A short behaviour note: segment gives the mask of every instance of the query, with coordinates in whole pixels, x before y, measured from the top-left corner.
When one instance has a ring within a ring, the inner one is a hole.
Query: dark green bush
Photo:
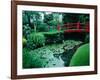
[[[45,32],[49,31],[49,28],[47,24],[45,23],[41,23],[41,24],[37,26],[37,30],[40,32]]]
[[[50,32],[44,33],[44,34],[46,38],[46,43],[57,43],[62,42],[64,38],[63,33],[63,32],[56,31],[54,32]]]
[[[49,59],[51,57],[52,54],[49,54],[49,49],[47,53],[45,53],[45,51],[43,50],[40,51],[40,50],[35,50],[34,51],[32,50],[32,51],[30,51],[30,55],[31,55],[31,66],[32,68],[40,68],[43,67],[47,64],[46,62],[49,61]],[[48,54],[48,55],[46,55],[46,54]],[[44,56],[43,58],[42,56]],[[48,59],[47,56],[48,56]],[[45,54],[44,53],[45,53]],[[45,56],[44,55],[45,55]]]
[[[85,38],[85,43],[88,43],[89,41],[89,37],[90,39],[89,34],[87,34]]]
[[[31,55],[31,68],[37,68],[50,67],[59,67],[64,65],[63,61],[60,59],[58,59],[53,56],[53,52],[51,50],[50,51],[48,47],[43,47],[33,50],[31,50],[29,54]]]
[[[23,24],[28,24],[29,23],[28,16],[28,15],[23,12],[23,16],[22,14],[23,18],[22,16]]]
[[[22,57],[23,61],[23,68],[27,68],[31,67],[31,62],[30,64],[31,60],[31,55],[29,53],[30,50],[26,48],[23,48],[23,59]]]
[[[23,35],[27,40],[27,36],[32,32],[32,30],[29,25],[30,24],[25,24],[27,25],[23,25]]]

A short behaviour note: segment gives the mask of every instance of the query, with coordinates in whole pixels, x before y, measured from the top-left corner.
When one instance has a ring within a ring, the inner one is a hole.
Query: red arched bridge
[[[89,23],[82,23],[78,22],[76,23],[69,23],[65,24],[61,27],[59,24],[57,27],[58,31],[62,30],[60,29],[62,28],[66,34],[67,33],[70,32],[68,33],[73,32],[89,32]]]

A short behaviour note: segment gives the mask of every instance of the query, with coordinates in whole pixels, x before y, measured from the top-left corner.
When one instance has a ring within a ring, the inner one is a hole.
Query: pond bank
[[[69,66],[69,63],[71,58],[77,49],[82,43],[82,41],[68,40],[64,41],[63,43],[55,44],[47,45],[40,48],[35,49],[28,52],[28,53],[26,54],[30,56],[30,60],[27,64],[31,65],[26,68],[31,68],[29,67],[33,68],[49,67],[60,67]],[[25,66],[26,62],[24,62],[23,67]],[[26,58],[23,58],[23,62],[24,60]]]

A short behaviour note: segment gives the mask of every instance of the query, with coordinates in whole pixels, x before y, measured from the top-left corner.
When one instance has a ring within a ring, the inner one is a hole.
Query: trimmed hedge
[[[56,43],[63,42],[64,38],[63,33],[63,31],[51,31],[49,32],[44,32],[43,34],[45,35],[46,39],[46,43],[48,44],[51,43],[49,44],[53,43]]]
[[[85,66],[89,65],[89,61],[90,63],[89,58],[89,52],[90,54],[89,49],[89,44],[85,44],[83,45],[77,49],[77,50],[73,56],[70,63],[70,66]]]

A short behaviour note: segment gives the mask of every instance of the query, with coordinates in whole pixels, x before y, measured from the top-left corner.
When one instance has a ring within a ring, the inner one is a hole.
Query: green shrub
[[[23,61],[23,68],[27,68],[31,67],[31,62],[30,64],[31,60],[31,55],[29,53],[30,50],[26,49],[28,48],[23,48],[23,59],[22,57]]]
[[[31,59],[31,67],[34,68],[44,67],[47,63],[46,63],[49,59],[50,57],[51,59],[52,54],[50,50],[48,50],[48,51],[46,49],[44,52],[44,48],[43,50],[41,49],[37,49],[39,50],[32,50],[30,51]],[[48,52],[45,53],[45,51],[46,51]],[[50,55],[50,53],[51,53],[51,54]],[[49,55],[46,55],[47,54]],[[47,59],[47,57],[48,57],[48,58]]]
[[[27,25],[23,25],[23,35],[27,40],[27,36],[32,32],[32,30],[29,25],[30,24],[25,24]]]
[[[57,43],[62,42],[64,38],[63,33],[64,32],[55,31],[51,31],[53,32],[48,32],[44,33],[44,34],[46,38],[46,43]]]
[[[77,49],[77,50],[73,56],[70,63],[70,66],[85,66],[89,65],[89,44],[85,44],[83,45]]]
[[[49,31],[48,25],[45,23],[43,23],[37,26],[37,30],[40,32],[45,32]]]
[[[60,59],[58,59],[53,56],[53,52],[51,50],[50,51],[48,47],[43,47],[33,50],[31,50],[29,54],[31,55],[31,68],[37,68],[50,67],[59,67],[64,65],[63,61]]]
[[[88,43],[89,41],[89,37],[90,39],[89,34],[87,34],[85,38],[85,43]]]
[[[28,37],[28,42],[32,44],[32,45],[35,44],[37,46],[41,46],[45,45],[45,36],[41,33],[31,33]]]
[[[27,43],[27,41],[23,36],[22,41],[24,47]]]
[[[28,15],[23,12],[22,16],[22,20],[23,24],[28,24],[29,23],[28,16]]]

